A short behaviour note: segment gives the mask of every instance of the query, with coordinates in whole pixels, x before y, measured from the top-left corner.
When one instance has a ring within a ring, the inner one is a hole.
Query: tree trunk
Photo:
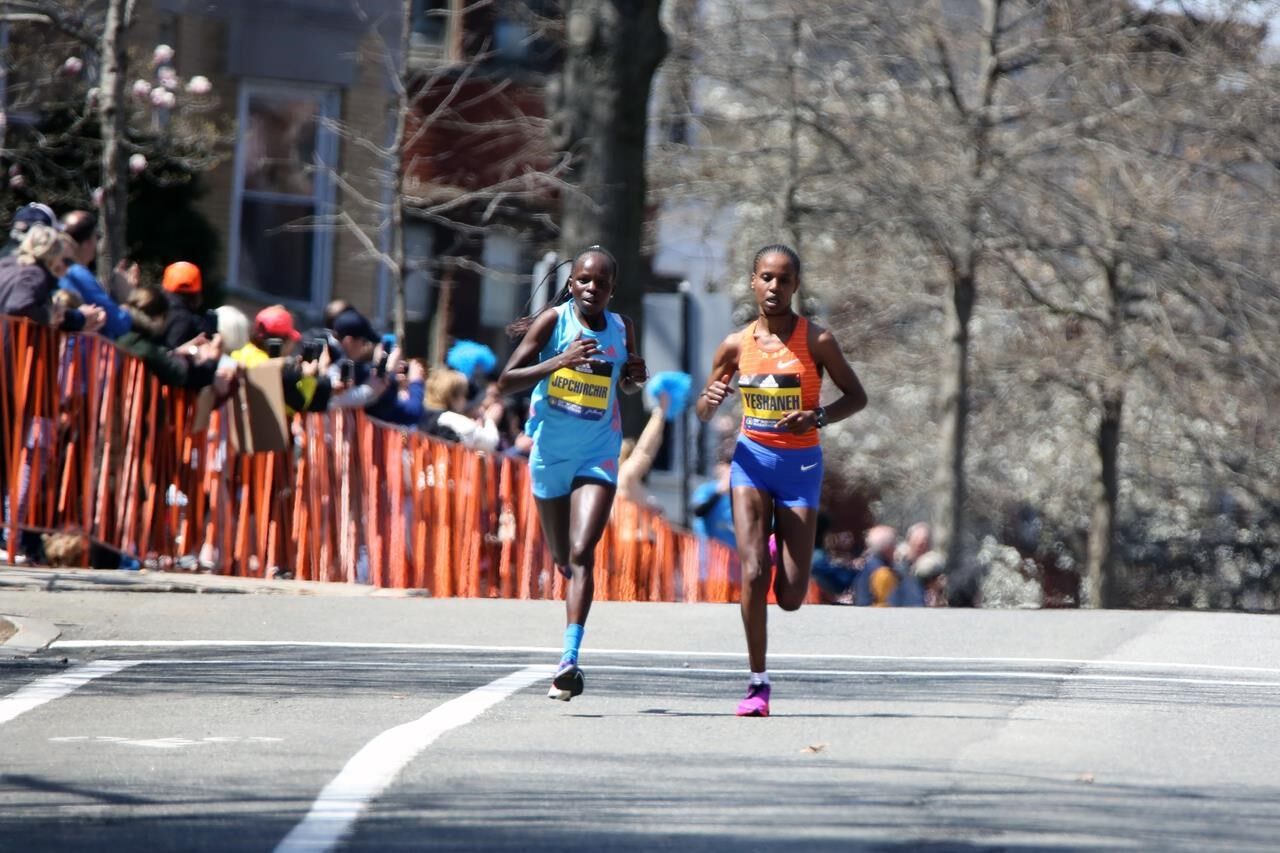
[[[412,11],[415,0],[402,0],[399,46],[399,68],[395,123],[388,157],[393,189],[390,201],[390,236],[391,274],[393,278],[393,330],[402,347],[405,345],[406,323],[406,280],[407,276],[404,234],[404,187],[405,171],[403,151],[407,119],[412,106],[410,97],[409,58],[411,43]]]
[[[99,115],[101,139],[102,200],[100,214],[102,234],[98,255],[99,276],[109,277],[116,264],[124,259],[127,249],[128,167],[124,153],[124,142],[127,128],[126,87],[128,72],[127,35],[133,14],[134,0],[109,0],[100,47],[102,66],[99,96]]]
[[[1108,349],[1107,372],[1099,395],[1100,421],[1096,441],[1097,458],[1091,496],[1092,512],[1086,564],[1086,576],[1089,581],[1089,607],[1116,607],[1121,605],[1121,586],[1116,575],[1115,545],[1119,474],[1118,469],[1119,449],[1124,396],[1124,358],[1122,333],[1124,293],[1124,279],[1120,263],[1113,258],[1104,265],[1107,287],[1109,325],[1106,332]]]
[[[1092,511],[1086,569],[1090,592],[1087,606],[1109,608],[1123,605],[1115,557],[1115,531],[1119,484],[1119,449],[1124,395],[1122,389],[1114,388],[1105,391],[1101,403],[1101,419],[1096,438],[1097,461],[1091,497]]]
[[[441,274],[436,308],[433,320],[433,327],[431,343],[431,364],[432,368],[445,366],[449,345],[449,337],[452,314],[452,300],[454,284],[454,264],[452,260],[445,260],[445,267]]]
[[[966,498],[967,488],[965,469],[969,390],[968,355],[970,341],[969,326],[976,296],[975,281],[971,273],[955,276],[945,318],[945,338],[947,346],[941,386],[942,408],[941,435],[942,449],[935,486],[935,512],[934,537],[935,547],[946,555],[946,570],[950,579],[948,588],[951,601],[954,605],[970,606],[977,603],[977,578],[970,576],[971,569],[961,558],[960,550],[966,526]]]
[[[667,38],[659,19],[661,0],[566,0],[564,7],[567,46],[555,114],[559,149],[570,151],[576,156],[571,179],[577,190],[564,195],[561,226],[561,256],[569,259],[595,243],[609,250],[618,261],[618,276],[611,309],[632,319],[639,336],[643,323],[643,297],[649,274],[642,257],[646,207],[645,158],[649,100],[653,75],[667,51]],[[624,427],[628,432],[638,429],[642,415],[637,397],[631,397],[623,407]]]

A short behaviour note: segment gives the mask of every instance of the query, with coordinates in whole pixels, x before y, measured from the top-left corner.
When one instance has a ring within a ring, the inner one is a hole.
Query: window
[[[480,310],[480,322],[482,326],[501,329],[524,312],[520,311],[522,300],[527,298],[528,273],[521,274],[522,262],[521,244],[514,234],[494,231],[485,235],[481,260],[485,270],[483,277]]]
[[[232,211],[229,267],[233,288],[285,302],[318,307],[329,298],[332,238],[328,230],[306,228],[306,220],[330,211],[333,185],[328,170],[336,166],[337,136],[324,120],[336,118],[337,93],[325,89],[245,82],[240,93],[235,192]]]
[[[451,5],[449,0],[414,0],[411,25],[411,38],[413,47],[422,47],[428,45],[444,45],[448,34],[451,14]]]

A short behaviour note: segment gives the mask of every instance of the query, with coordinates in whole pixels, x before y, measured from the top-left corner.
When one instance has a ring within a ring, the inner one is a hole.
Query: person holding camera
[[[138,285],[130,295],[124,306],[131,319],[131,329],[115,340],[118,348],[141,359],[152,373],[165,385],[196,389],[213,385],[223,392],[234,378],[236,371],[218,367],[222,352],[222,341],[217,335],[198,334],[174,348],[167,346],[163,336],[167,317],[168,303],[164,292],[154,285]]]
[[[328,355],[323,345],[312,341],[303,341],[295,326],[291,313],[283,305],[274,305],[263,309],[255,316],[249,342],[232,354],[232,358],[247,368],[261,364],[275,358],[283,358],[282,375],[283,390],[287,413],[325,411],[328,407],[332,389],[327,373]]]

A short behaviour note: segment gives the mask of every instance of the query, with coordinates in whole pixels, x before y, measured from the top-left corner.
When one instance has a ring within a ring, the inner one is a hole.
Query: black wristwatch
[[[815,422],[815,428],[820,429],[827,425],[826,408],[821,406],[814,410]]]

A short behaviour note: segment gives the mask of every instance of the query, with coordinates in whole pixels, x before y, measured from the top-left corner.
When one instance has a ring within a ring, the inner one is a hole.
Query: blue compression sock
[[[564,650],[561,661],[571,660],[577,660],[584,632],[584,626],[580,624],[569,624],[564,631]]]

